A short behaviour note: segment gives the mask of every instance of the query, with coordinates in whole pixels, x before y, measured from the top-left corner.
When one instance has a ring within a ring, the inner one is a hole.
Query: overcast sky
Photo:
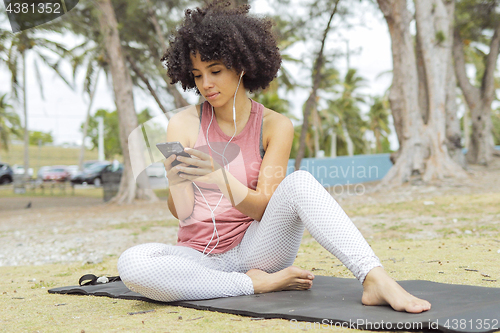
[[[369,4],[353,2],[356,6],[356,23],[363,22],[350,29],[340,29],[335,26],[328,43],[328,48],[346,49],[346,39],[351,51],[350,66],[358,70],[358,74],[366,78],[367,82],[363,92],[368,95],[381,95],[388,89],[391,79],[391,75],[385,75],[377,79],[378,74],[392,70],[392,61],[388,29],[381,13]],[[56,144],[67,143],[81,143],[80,126],[84,120],[88,104],[88,97],[83,97],[81,85],[77,85],[76,91],[72,91],[54,74],[44,66],[40,66],[44,83],[44,90],[45,100],[41,99],[37,82],[35,77],[32,57],[28,57],[28,82],[27,86],[28,94],[28,121],[30,130],[38,130],[46,132],[52,132]],[[101,108],[115,110],[112,91],[107,83],[104,74],[101,74],[91,113]],[[135,88],[134,93],[135,106],[138,111],[148,106],[154,115],[161,115],[161,111],[154,100],[145,92]],[[292,111],[300,117],[301,108],[308,96],[308,92],[296,90],[288,98],[292,103]],[[0,70],[0,93],[10,92],[10,77],[4,66]],[[251,13],[266,13],[270,10],[264,0],[253,2]],[[346,71],[347,61],[343,56],[337,60],[334,66],[344,75]],[[301,71],[297,68],[295,75],[298,80],[310,80],[305,71]],[[196,103],[197,97],[192,93],[187,93],[186,97],[189,102]],[[391,142],[397,142],[396,136],[392,136]],[[71,36],[66,36],[67,40],[72,44],[70,40]],[[76,83],[83,81],[81,76]],[[67,68],[69,74],[69,64]]]

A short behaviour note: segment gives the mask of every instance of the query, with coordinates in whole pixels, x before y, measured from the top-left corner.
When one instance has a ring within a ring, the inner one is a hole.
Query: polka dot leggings
[[[205,255],[198,251],[188,247],[154,243],[139,245],[126,250],[119,258],[118,269],[122,280],[128,288],[154,300],[169,302],[174,301],[204,299],[254,294],[252,279],[244,273],[254,268],[270,273],[276,272],[292,265],[299,248],[304,228],[327,250],[338,258],[356,277],[362,283],[370,270],[381,265],[379,260],[361,234],[339,205],[314,177],[309,172],[298,170],[287,176],[279,185],[270,200],[261,221],[254,221],[247,230],[244,237],[239,245],[225,253]]]

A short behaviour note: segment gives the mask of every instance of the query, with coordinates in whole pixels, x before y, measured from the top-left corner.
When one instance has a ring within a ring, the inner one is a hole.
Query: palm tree
[[[383,153],[382,139],[387,139],[387,137],[390,133],[389,122],[389,100],[385,97],[377,97],[379,96],[373,98],[373,103],[368,114],[369,118],[369,126],[370,130],[374,133],[376,146],[375,153]]]
[[[253,96],[253,99],[257,102],[262,104],[271,109],[288,117],[288,118],[297,119],[290,111],[290,105],[289,101],[280,97],[277,91],[269,90],[260,93]]]
[[[105,53],[101,46],[95,45],[92,41],[87,39],[81,44],[70,50],[70,59],[73,69],[73,79],[74,81],[80,67],[84,67],[85,73],[83,88],[83,93],[89,96],[89,101],[82,133],[82,140],[79,158],[79,169],[82,170],[83,166],[85,147],[85,139],[86,139],[91,110],[99,77],[102,69],[108,78],[108,64]]]
[[[492,118],[493,130],[494,144],[496,145],[500,145],[500,109],[496,108],[498,109],[492,111]]]
[[[365,79],[357,75],[356,69],[349,69],[341,85],[340,98],[328,101],[328,107],[322,112],[330,113],[330,115],[323,115],[324,123],[336,128],[337,138],[339,145],[339,149],[344,150],[350,156],[365,152],[366,148],[364,137],[364,133],[366,129],[367,125],[361,116],[361,111],[358,105],[365,102],[364,96],[358,93],[358,89],[363,86]]]
[[[336,0],[334,4],[327,0],[327,10],[325,11],[321,10],[321,12],[330,14],[326,26],[323,31],[322,37],[319,50],[316,54],[313,64],[313,67],[311,73],[312,85],[310,94],[304,105],[302,129],[299,141],[299,145],[294,167],[297,171],[300,167],[301,161],[304,156],[306,145],[307,132],[309,131],[309,118],[310,114],[316,112],[318,100],[318,90],[322,80],[322,75],[325,65],[328,61],[325,55],[325,46],[328,34],[331,29],[331,23],[337,11],[338,5],[340,0]],[[310,11],[316,11],[316,6],[312,6]]]
[[[170,80],[160,60],[167,47],[165,33],[174,30],[182,17],[179,12],[186,7],[186,1],[182,0],[172,1],[146,0],[138,0],[134,1],[126,1],[126,6],[116,6],[116,14],[119,22],[128,22],[120,28],[120,33],[127,42],[122,45],[126,59],[130,68],[133,83],[140,88],[148,91],[168,118],[167,110],[161,97],[163,91],[172,97],[175,109],[187,106],[187,102],[174,85],[170,84]]]
[[[0,53],[11,75],[11,96],[17,103],[22,104],[23,110],[24,126],[24,170],[29,170],[29,130],[28,125],[27,84],[26,61],[28,53],[34,56],[33,63],[38,84],[42,98],[44,98],[43,87],[39,66],[40,62],[48,66],[71,88],[73,87],[62,74],[59,68],[61,60],[67,55],[68,51],[62,44],[40,36],[40,31],[51,31],[51,24],[46,24],[42,28],[38,27],[22,31],[16,34],[8,33],[4,30],[0,30],[0,40],[3,44]],[[47,54],[47,50],[52,56],[56,55],[56,60],[52,60]],[[27,172],[24,176],[28,177]]]
[[[328,144],[328,140],[330,137],[330,142],[333,142],[333,135],[334,133],[328,124],[332,124],[331,119],[325,119],[322,111],[318,110],[318,107],[312,109],[311,117],[312,117],[311,135],[314,140],[314,156],[318,156],[320,150],[326,151],[329,145],[330,156],[334,157],[332,151],[332,144]],[[322,77],[318,89],[326,93],[336,93],[337,86],[340,83],[338,70],[328,65],[323,70]],[[308,140],[306,136],[306,141]]]
[[[0,150],[3,149],[8,151],[8,146],[11,134],[21,138],[21,125],[19,117],[12,109],[13,109],[11,105],[7,103],[7,94],[0,95]]]
[[[155,99],[162,110],[167,112],[157,92],[162,91],[168,91],[174,98],[176,107],[179,103],[186,105],[187,103],[173,86],[169,85],[164,89],[157,83],[163,81],[169,81],[162,73],[167,72],[162,68],[160,60],[164,46],[163,31],[169,31],[168,27],[181,17],[175,17],[175,11],[169,12],[171,6],[181,6],[181,1],[168,2],[156,1],[125,1],[119,0],[111,2],[102,0],[97,3],[98,11],[93,4],[83,3],[70,13],[72,19],[67,27],[71,32],[84,37],[86,42],[73,51],[92,50],[96,55],[103,53],[105,62],[109,65],[110,76],[113,80],[113,85],[120,122],[120,137],[123,148],[127,145],[127,134],[138,125],[133,104],[132,85],[148,90]],[[119,192],[114,201],[118,203],[143,198],[157,199],[154,193],[148,190],[147,179],[142,179],[143,185],[139,190],[131,179],[132,172],[127,148],[122,150],[125,161],[124,175]],[[76,66],[87,66],[87,73],[92,73],[92,62],[81,53],[81,57],[74,59]],[[158,14],[163,20],[159,22],[156,15],[159,11],[167,15]],[[87,21],[81,25],[82,19]]]
[[[274,31],[277,37],[278,43],[282,58],[282,64],[278,72],[278,76],[272,81],[266,90],[257,92],[253,94],[252,98],[256,101],[275,111],[284,115],[293,120],[299,120],[290,110],[290,101],[280,96],[283,93],[288,93],[299,87],[304,88],[294,80],[288,68],[290,64],[301,64],[300,60],[295,58],[287,52],[295,43],[304,39],[298,32],[298,29],[302,27],[304,23],[301,18],[292,20],[287,20],[282,16],[276,16],[272,18],[276,23]],[[290,158],[295,158],[296,152],[299,146],[300,127],[296,127],[290,155]],[[306,145],[310,144],[308,135]]]

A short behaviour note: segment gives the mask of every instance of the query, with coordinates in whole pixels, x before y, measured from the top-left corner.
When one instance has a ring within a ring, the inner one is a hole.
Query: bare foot
[[[252,280],[255,294],[262,293],[285,290],[306,290],[312,288],[312,280],[314,279],[314,275],[310,272],[293,266],[291,266],[277,272],[270,274],[258,269],[251,269],[246,273]]]
[[[431,305],[428,301],[420,299],[410,294],[388,275],[382,267],[376,267],[369,272],[363,283],[364,292],[363,290],[362,303],[365,305],[390,305],[395,311],[404,311],[412,313],[420,313],[430,309]]]

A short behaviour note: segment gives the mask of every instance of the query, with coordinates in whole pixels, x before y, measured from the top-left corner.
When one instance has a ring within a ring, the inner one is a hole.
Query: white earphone
[[[213,152],[221,156],[223,160],[224,168],[229,172],[229,163],[227,159],[224,155],[225,151],[229,144],[235,136],[237,131],[236,120],[236,116],[235,103],[236,97],[242,78],[245,73],[243,70],[240,75],[238,84],[234,94],[233,103],[233,120],[235,129],[233,135],[226,145],[222,153],[223,154],[218,153],[211,147],[209,142],[208,135],[209,129],[213,120],[214,112],[213,105],[212,108],[212,116],[208,127],[206,133],[206,140],[209,147]],[[216,248],[219,243],[219,236],[217,231],[215,218],[214,211],[216,210],[224,195],[222,194],[217,204],[213,210],[211,208],[199,187],[193,182],[193,183],[199,191],[205,201],[207,206],[211,212],[211,216],[214,226],[214,230],[211,238],[204,250],[203,253],[204,254],[209,245],[212,241],[215,235],[217,236],[217,244],[205,255],[207,256]]]
[[[242,71],[240,75],[239,81],[234,95],[233,106],[233,118],[234,122],[236,119],[236,115],[235,104],[236,94],[238,90],[239,86],[241,82],[241,80],[244,74],[244,71]],[[236,127],[236,124],[235,125]]]

